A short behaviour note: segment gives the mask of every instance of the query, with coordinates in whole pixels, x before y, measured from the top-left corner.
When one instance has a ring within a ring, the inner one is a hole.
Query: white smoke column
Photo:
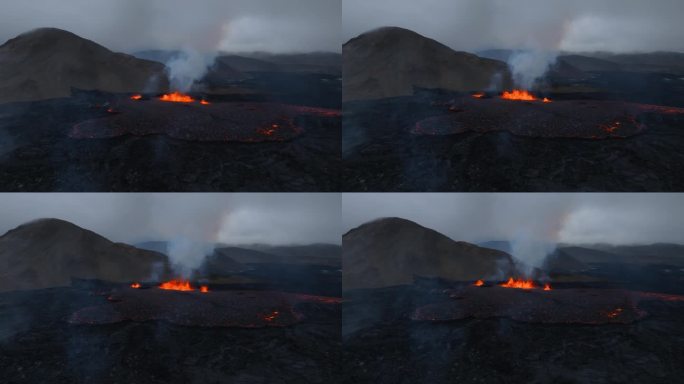
[[[185,49],[171,59],[166,63],[166,68],[172,90],[184,92],[190,91],[195,83],[202,79],[214,62],[216,57],[216,53],[208,54],[204,54],[192,49]]]
[[[559,241],[560,235],[576,205],[572,195],[565,195],[561,199],[552,194],[531,194],[517,196],[516,198],[497,201],[495,198],[494,212],[502,211],[507,213],[508,218],[498,220],[497,224],[509,236],[511,254],[516,261],[518,269],[529,277],[534,269],[542,266],[546,256],[554,252]]]
[[[186,278],[190,277],[193,271],[199,268],[206,256],[210,255],[214,250],[214,244],[190,239],[185,237],[182,237],[169,241],[167,248],[167,253],[173,269],[177,273]]]
[[[516,86],[527,90],[531,90],[537,80],[542,79],[550,67],[555,63],[558,56],[558,52],[552,52],[537,50],[528,50],[513,53],[507,61],[512,73],[514,82]]]

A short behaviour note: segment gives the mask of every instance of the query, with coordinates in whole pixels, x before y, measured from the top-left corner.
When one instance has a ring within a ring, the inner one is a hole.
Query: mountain
[[[41,28],[22,34],[0,46],[0,103],[15,101],[28,101],[71,96],[71,88],[112,92],[138,92],[154,90],[164,90],[168,88],[168,81],[164,72],[164,65],[153,61],[139,59],[122,53],[115,53],[100,45],[63,30],[52,28]]]
[[[465,242],[457,242],[438,232],[424,227],[414,222],[399,218],[384,218],[367,223],[351,230],[343,236],[343,289],[373,288],[414,283],[414,276],[429,277],[436,277],[453,280],[472,280],[491,277],[503,278],[516,273],[512,257],[506,253],[492,249],[484,248]]]
[[[336,267],[341,267],[342,260],[341,255],[342,251],[340,245],[326,244],[276,246],[261,244],[253,244],[249,245],[242,245],[235,247],[227,247],[217,248],[221,253],[230,257],[239,263],[248,264],[277,264],[318,265]]]
[[[542,268],[545,272],[555,274],[571,274],[584,272],[590,269],[589,265],[575,257],[578,253],[576,249],[573,247],[571,248],[560,248],[545,257]]]
[[[502,87],[510,88],[512,84],[508,67],[504,62],[479,57],[473,54],[455,51],[440,43],[409,30],[395,27],[385,27],[359,35],[343,45],[343,101],[383,98],[412,95],[414,87],[427,88],[437,88],[455,91],[479,91],[489,88],[499,77]]]
[[[120,282],[147,280],[156,274],[161,278],[171,274],[167,258],[159,253],[139,249],[129,245],[113,242],[95,233],[68,222],[56,219],[43,219],[21,225],[0,237],[0,291],[43,288],[69,285],[71,278],[89,278]]]

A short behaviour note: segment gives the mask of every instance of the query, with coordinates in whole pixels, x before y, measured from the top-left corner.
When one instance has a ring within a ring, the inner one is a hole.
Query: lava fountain
[[[195,99],[188,95],[178,92],[172,92],[174,93],[166,94],[162,95],[159,99],[159,100],[168,102],[191,103],[195,101]]]
[[[539,101],[538,98],[528,91],[524,90],[517,89],[510,91],[504,91],[501,97],[503,99],[509,100],[532,101]],[[548,98],[543,98],[541,101],[545,103],[549,103],[552,101]]]
[[[194,291],[194,289],[191,285],[189,281],[183,280],[171,280],[160,284],[159,288],[166,290],[189,291]]]
[[[511,276],[507,282],[500,285],[501,286],[505,288],[530,289],[532,289],[537,288],[532,280],[515,279]]]

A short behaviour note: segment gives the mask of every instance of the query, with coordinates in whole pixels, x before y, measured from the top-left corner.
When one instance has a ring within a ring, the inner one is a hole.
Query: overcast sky
[[[261,51],[280,52],[341,51],[341,0],[101,0],[3,0],[0,11],[0,43],[29,30],[42,27],[54,27],[68,30],[117,51],[130,52],[146,49],[193,49],[204,52],[214,50],[241,52],[248,51]]]
[[[684,194],[658,194],[654,193],[626,194],[555,194],[551,193],[535,194],[412,194],[343,194],[343,232],[347,231],[365,222],[381,217],[402,217],[438,231],[456,240],[475,242],[494,240],[508,240],[522,236],[533,237],[552,242],[581,243],[641,244],[659,242],[684,243]]]
[[[195,241],[221,242],[235,244],[257,243],[278,244],[341,243],[340,194],[301,194],[297,193],[265,194],[256,193],[248,194],[233,193],[229,194],[121,194],[117,193],[97,194],[67,194],[63,193],[15,194],[5,193],[0,198],[0,232],[3,233],[23,223],[40,218],[58,218],[69,221],[100,234],[114,241],[132,243],[143,240],[172,240],[179,237]]]
[[[347,40],[369,30],[384,26],[395,26],[407,28],[437,40],[457,50],[470,51],[494,48],[527,48],[576,51],[595,51],[600,50],[625,52],[667,50],[684,52],[684,24],[680,21],[684,13],[684,0],[659,0],[655,1],[637,0],[510,0],[343,0],[343,40]]]

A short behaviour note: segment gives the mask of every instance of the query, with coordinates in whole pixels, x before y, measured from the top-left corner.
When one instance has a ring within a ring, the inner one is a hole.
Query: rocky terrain
[[[511,76],[505,63],[495,60],[482,58],[466,52],[457,52],[438,42],[420,35],[412,31],[395,27],[385,27],[365,33],[345,43],[343,47],[343,101],[376,99],[412,95],[415,87],[444,89],[454,91],[480,91],[490,88],[511,88]]]
[[[504,252],[480,247],[464,242],[457,242],[433,230],[421,226],[408,220],[397,218],[385,218],[364,224],[357,228],[351,230],[343,236],[343,290],[384,287],[413,283],[416,277],[428,277],[455,280],[474,280],[482,278],[499,276],[500,279],[515,273],[515,267],[512,257]]]
[[[155,276],[160,279],[170,276],[170,269],[167,257],[162,254],[136,248],[126,244],[114,243],[95,233],[84,229],[68,222],[56,219],[43,219],[24,224],[8,232],[0,237],[0,291],[44,288],[70,285],[72,278],[104,279],[111,281],[129,282],[135,280],[145,280]]]
[[[22,34],[0,46],[0,103],[16,101],[31,101],[64,97],[70,97],[72,88],[113,92],[147,92],[164,91],[168,89],[168,80],[164,72],[164,65],[156,62],[139,59],[125,54],[111,52],[106,48],[69,32],[53,28],[41,28]]]

